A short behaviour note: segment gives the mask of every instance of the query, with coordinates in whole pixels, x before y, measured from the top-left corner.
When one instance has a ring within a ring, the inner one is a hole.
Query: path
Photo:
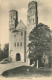
[[[0,75],[5,71],[11,69],[22,66],[25,66],[27,64],[23,62],[11,62],[13,63],[1,64],[0,65]]]

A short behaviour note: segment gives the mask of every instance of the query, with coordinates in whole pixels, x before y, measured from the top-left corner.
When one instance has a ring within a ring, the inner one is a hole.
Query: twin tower
[[[33,1],[28,4],[27,19],[27,24],[28,26],[32,25],[36,26],[38,23],[38,17],[37,6],[37,2]],[[9,18],[10,16],[9,21],[9,29],[13,29],[16,28],[17,24],[18,26],[18,12],[15,10],[10,10],[9,13]]]
[[[29,33],[30,33],[30,31],[32,31],[33,28],[36,27],[37,24],[38,24],[38,12],[37,12],[37,2],[33,1],[28,4],[28,11],[27,11],[27,26],[26,27],[22,20],[22,21],[21,20],[18,22],[18,12],[16,10],[11,10],[9,11],[9,57],[12,59],[12,61],[22,61],[22,62],[25,62],[29,64],[30,61],[29,61],[29,59],[28,59],[28,54],[30,53],[28,52],[29,49],[28,49],[28,43],[29,43]],[[25,20],[25,19],[24,19]],[[28,61],[29,61],[29,62]]]

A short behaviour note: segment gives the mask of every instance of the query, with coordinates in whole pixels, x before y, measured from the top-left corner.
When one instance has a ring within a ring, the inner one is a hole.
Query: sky
[[[12,9],[14,9],[18,11],[18,20],[22,19],[21,20],[25,23],[23,24],[27,25],[27,15],[28,3],[32,1],[32,0],[0,0],[0,43],[3,44],[10,42],[9,41],[9,11]],[[38,22],[41,23],[48,25],[50,28],[51,30],[52,28],[52,0],[33,0],[33,1],[37,1],[38,5]]]

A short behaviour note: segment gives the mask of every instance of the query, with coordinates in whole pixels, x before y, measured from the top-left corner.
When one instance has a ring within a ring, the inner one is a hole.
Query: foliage
[[[51,48],[50,44],[51,40],[51,35],[50,34],[51,32],[48,26],[41,23],[40,23],[35,27],[34,28],[30,33],[29,37],[30,43],[28,44],[29,50],[29,58],[32,59],[37,58],[35,59],[40,59],[42,57],[43,53],[46,53],[47,55],[51,55],[47,52],[50,51],[50,46]]]
[[[9,44],[5,44],[4,49],[4,58],[7,58],[9,53],[8,54],[9,50]]]
[[[5,45],[3,50],[0,50],[0,62],[3,58],[4,59],[8,57],[9,48],[9,44],[8,43],[6,44]]]
[[[3,54],[4,54],[3,50],[0,50],[0,62],[3,58]]]

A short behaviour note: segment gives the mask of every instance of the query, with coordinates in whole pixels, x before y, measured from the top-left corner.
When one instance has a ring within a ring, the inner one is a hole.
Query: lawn
[[[5,77],[51,77],[52,72],[50,68],[41,68],[37,69],[34,67],[24,66],[20,66],[22,67],[13,68],[15,69],[8,70],[2,73],[4,74],[1,74]]]

